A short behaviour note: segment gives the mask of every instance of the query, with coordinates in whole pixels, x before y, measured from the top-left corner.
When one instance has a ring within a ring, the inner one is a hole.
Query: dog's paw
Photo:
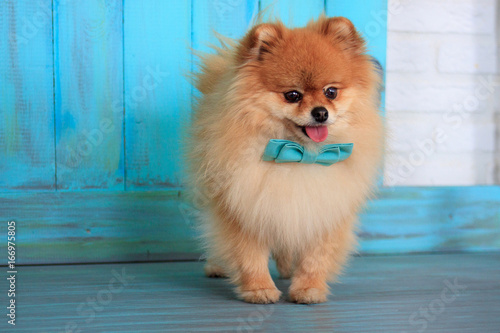
[[[210,263],[206,263],[204,267],[204,271],[206,276],[212,278],[223,278],[227,277],[222,267],[218,265]]]
[[[290,294],[290,301],[302,304],[306,304],[323,303],[327,301],[328,291],[317,288],[304,288],[302,289],[299,288],[295,289],[290,289],[289,296]]]
[[[282,293],[276,288],[271,288],[267,289],[245,290],[239,292],[240,296],[242,297],[245,302],[252,303],[263,304],[276,303],[279,299]]]

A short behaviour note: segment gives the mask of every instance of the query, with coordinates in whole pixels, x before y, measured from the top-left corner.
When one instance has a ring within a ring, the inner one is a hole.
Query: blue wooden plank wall
[[[387,0],[310,0],[191,0],[187,1],[153,0],[2,0],[0,7],[0,221],[17,220],[19,228],[19,263],[93,262],[101,261],[154,260],[188,256],[199,251],[193,226],[195,212],[186,200],[182,187],[183,171],[180,155],[183,126],[189,123],[194,91],[187,76],[188,72],[196,68],[196,59],[190,51],[210,51],[208,44],[217,43],[213,30],[234,39],[242,36],[261,9],[266,17],[278,17],[291,26],[300,26],[324,12],[330,16],[348,16],[367,38],[370,52],[385,67]],[[372,202],[362,218],[361,249],[364,253],[393,253],[428,251],[491,250],[500,249],[500,188],[407,188],[383,189],[380,198]],[[6,232],[6,224],[0,226],[0,236]],[[0,252],[4,251],[5,243],[0,243]]]
[[[18,224],[18,264],[47,263],[145,261],[199,257],[200,249],[195,230],[197,211],[187,202],[183,191],[169,190],[157,191],[14,191],[0,197],[0,221],[16,220]],[[401,187],[396,190],[389,188],[382,189],[377,200],[371,202],[361,216],[362,226],[360,232],[361,242],[360,253],[379,254],[454,251],[494,251],[500,249],[500,186],[492,187],[436,188]],[[6,252],[5,243],[0,242],[0,252]]]
[[[191,68],[191,1],[142,0],[144,1],[125,1],[124,23],[125,49],[125,144],[127,189],[169,187],[174,187],[180,185],[182,168],[180,161],[181,126],[188,118],[191,107],[191,88],[186,77]]]
[[[307,5],[304,5],[304,1],[298,0],[261,0],[261,9],[263,9],[265,13],[265,17],[269,17],[271,18],[276,17],[280,19],[289,26],[294,27],[303,26],[310,20],[325,12],[325,6],[328,1],[318,0],[311,0],[307,1]],[[333,16],[343,16],[339,13]]]
[[[223,0],[217,1],[193,0],[192,13],[192,24],[193,30],[192,41],[194,49],[203,52],[210,52],[210,45],[219,45],[214,31],[224,36],[235,39],[241,37],[252,23],[258,12],[259,8],[259,0]]]
[[[57,189],[85,189],[89,188],[108,189],[123,189],[124,177],[123,97],[123,9],[121,0],[112,0],[104,2],[100,0],[87,0],[85,1],[55,1],[53,13],[54,48],[54,62],[56,161],[56,181]]]
[[[208,45],[217,43],[214,31],[233,38],[240,38],[252,23],[260,8],[265,10],[265,17],[278,17],[291,26],[301,26],[326,11],[330,15],[348,15],[362,27],[374,19],[370,15],[373,9],[385,11],[385,1],[358,2],[332,1],[262,0],[202,0],[180,1],[144,0],[88,0],[84,1],[44,0],[39,2],[6,0],[0,3],[2,35],[9,36],[0,41],[1,104],[2,120],[0,127],[0,189],[42,189],[75,190],[96,189],[119,190],[170,188],[181,185],[183,173],[179,157],[182,137],[181,129],[189,120],[193,90],[186,76],[192,68],[191,49],[209,51]],[[385,25],[371,41],[370,45],[381,62],[385,63]]]
[[[54,116],[53,65],[52,20],[52,0],[41,0],[36,7],[29,1],[12,1],[0,1],[0,152],[0,189],[55,189]]]

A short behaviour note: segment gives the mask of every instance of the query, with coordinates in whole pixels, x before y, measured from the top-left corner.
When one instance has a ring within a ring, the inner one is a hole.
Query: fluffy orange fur
[[[208,276],[228,276],[237,287],[237,293],[245,301],[255,303],[275,303],[281,295],[268,271],[268,257],[273,256],[282,277],[292,279],[288,298],[297,303],[314,303],[326,301],[329,290],[327,282],[336,278],[356,243],[355,229],[357,213],[371,193],[376,179],[382,156],[384,135],[383,124],[379,110],[380,72],[366,52],[364,41],[348,19],[321,17],[302,28],[288,29],[279,22],[261,24],[254,27],[239,42],[219,48],[215,54],[203,56],[201,73],[197,75],[197,87],[202,94],[194,114],[188,151],[191,181],[195,201],[202,211],[201,222],[208,258],[205,271]],[[328,166],[313,164],[265,162],[261,158],[269,139],[285,139],[295,141],[312,151],[325,144],[354,142],[353,154],[344,161]],[[318,106],[326,107],[330,115],[326,124],[330,133],[324,142],[316,143],[303,133],[300,127],[310,123],[311,109]],[[284,97],[284,92],[298,90],[304,96],[299,103],[289,103]],[[325,97],[324,88],[330,86],[338,88],[338,96],[332,100]]]

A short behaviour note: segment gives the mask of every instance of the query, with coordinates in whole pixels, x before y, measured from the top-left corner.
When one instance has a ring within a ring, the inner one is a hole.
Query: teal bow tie
[[[292,141],[284,140],[271,139],[266,147],[262,158],[265,161],[274,161],[278,163],[296,162],[300,163],[311,164],[315,163],[321,165],[328,166],[346,159],[351,155],[353,147],[353,143],[337,144],[331,144],[322,146],[317,152],[312,152],[307,150],[299,144]]]

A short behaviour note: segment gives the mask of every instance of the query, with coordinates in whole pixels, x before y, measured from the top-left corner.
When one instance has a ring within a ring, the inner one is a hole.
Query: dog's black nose
[[[311,112],[312,117],[316,120],[316,121],[321,123],[326,121],[328,118],[328,112],[326,108],[324,107],[315,107]]]

